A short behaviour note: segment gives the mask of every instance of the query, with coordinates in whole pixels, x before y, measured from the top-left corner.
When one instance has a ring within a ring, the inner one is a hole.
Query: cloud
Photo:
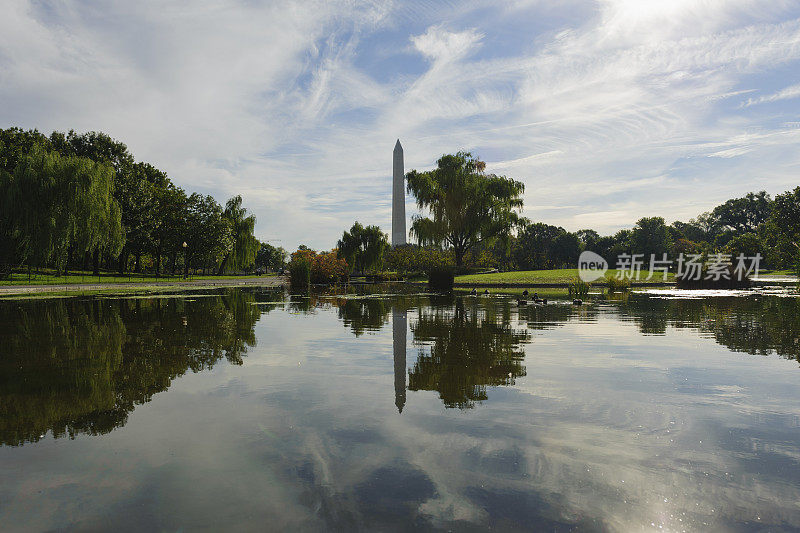
[[[741,105],[743,107],[747,107],[758,104],[774,102],[782,100],[791,99],[800,97],[800,84],[796,84],[785,88],[775,93],[755,98],[751,98]]]
[[[280,238],[289,249],[302,242],[325,250],[357,219],[389,230],[391,151],[398,136],[405,147],[406,168],[430,168],[441,154],[466,148],[491,163],[489,169],[526,182],[526,203],[531,206],[574,206],[570,209],[529,209],[524,215],[575,230],[591,219],[601,232],[610,232],[645,215],[693,216],[728,198],[746,193],[757,176],[759,188],[780,193],[795,178],[800,159],[793,127],[797,114],[789,95],[797,88],[787,76],[800,64],[800,9],[795,3],[709,0],[702,2],[595,1],[504,3],[474,0],[453,5],[420,2],[354,4],[348,1],[274,2],[227,2],[211,5],[64,2],[53,5],[14,0],[5,7],[0,32],[0,125],[42,129],[102,130],[127,143],[137,158],[154,163],[183,187],[225,198],[239,192],[258,218],[257,233],[263,238]],[[778,83],[788,87],[773,95],[770,117],[737,107],[731,98]],[[709,193],[687,200],[686,190],[699,184]],[[616,213],[604,222],[602,212]]]

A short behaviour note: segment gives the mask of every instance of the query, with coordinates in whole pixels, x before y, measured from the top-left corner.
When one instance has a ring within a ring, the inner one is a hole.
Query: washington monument
[[[392,239],[391,243],[393,247],[406,244],[405,190],[404,175],[404,169],[403,150],[398,138],[393,153],[393,184],[392,207]]]

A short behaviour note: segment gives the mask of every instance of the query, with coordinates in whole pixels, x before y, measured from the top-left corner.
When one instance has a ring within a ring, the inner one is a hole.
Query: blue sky
[[[127,143],[137,159],[154,163],[187,190],[214,194],[220,201],[238,192],[258,218],[257,236],[290,249],[301,243],[328,250],[355,219],[390,231],[391,152],[398,137],[404,145],[407,170],[430,168],[441,154],[466,149],[487,161],[487,169],[525,182],[525,217],[575,230],[590,227],[609,234],[645,215],[687,220],[729,198],[764,189],[774,195],[800,183],[800,2],[779,0],[621,0],[402,2],[305,1],[131,2],[59,2],[4,0],[0,20],[0,125],[51,130],[101,130]]]

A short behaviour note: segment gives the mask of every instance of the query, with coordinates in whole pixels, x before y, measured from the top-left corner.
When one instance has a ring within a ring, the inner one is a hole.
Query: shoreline
[[[284,276],[267,276],[260,278],[197,280],[153,282],[132,282],[88,283],[37,285],[14,285],[0,286],[0,297],[10,295],[74,292],[86,292],[112,290],[118,289],[122,290],[174,289],[187,288],[191,289],[206,288],[237,287],[243,286],[258,287],[283,287],[289,283]]]

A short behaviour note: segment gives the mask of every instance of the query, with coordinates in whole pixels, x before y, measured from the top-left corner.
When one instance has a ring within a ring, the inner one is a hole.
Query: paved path
[[[236,287],[244,286],[277,287],[284,286],[287,282],[287,278],[280,276],[266,276],[256,278],[199,280],[152,282],[106,283],[92,283],[41,285],[12,285],[0,286],[0,295],[45,293],[71,291],[90,291],[114,289],[144,289],[156,287],[193,288]]]

